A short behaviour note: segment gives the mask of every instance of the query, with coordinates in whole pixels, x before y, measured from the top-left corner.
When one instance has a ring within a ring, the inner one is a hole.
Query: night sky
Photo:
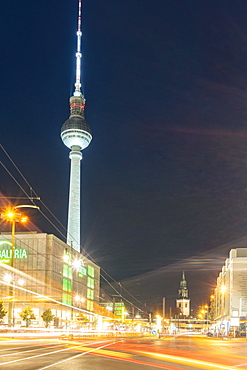
[[[84,150],[82,164],[81,229],[82,245],[97,263],[139,299],[150,304],[160,302],[164,296],[173,306],[183,269],[186,274],[192,305],[200,304],[212,292],[219,272],[232,247],[247,246],[247,3],[243,0],[196,0],[104,0],[83,0],[83,91],[87,100],[85,113],[87,122],[93,130],[93,139],[89,147]],[[77,17],[77,0],[64,1],[46,0],[39,1],[1,1],[0,8],[1,70],[0,99],[0,113],[1,125],[0,142],[36,192],[65,227],[67,220],[69,173],[69,151],[60,139],[60,128],[69,115],[68,100],[74,90]],[[4,168],[0,165],[0,190],[8,196],[23,196],[21,192]],[[33,220],[42,231],[60,235],[42,216],[33,212]],[[30,195],[28,187],[5,156],[0,150],[0,159]]]

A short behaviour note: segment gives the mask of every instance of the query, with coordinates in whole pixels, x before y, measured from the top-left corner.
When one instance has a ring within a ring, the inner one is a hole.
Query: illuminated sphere
[[[86,148],[90,143],[92,139],[92,132],[90,127],[86,122],[84,119],[78,118],[68,118],[70,119],[66,120],[61,129],[61,137],[63,142],[68,148],[72,148],[72,146],[79,146],[82,150]]]
[[[68,120],[66,120],[61,129],[61,137],[64,144],[70,149],[74,146],[80,147],[80,151],[81,150],[85,149],[90,143],[92,139],[92,132],[90,126],[86,122],[84,116],[84,112],[85,100],[82,94],[79,96],[72,96],[70,99],[70,116]]]

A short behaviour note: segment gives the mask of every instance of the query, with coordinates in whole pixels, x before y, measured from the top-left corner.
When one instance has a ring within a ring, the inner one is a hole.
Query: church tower
[[[187,284],[184,271],[183,271],[178,292],[178,297],[176,300],[176,307],[179,308],[183,316],[190,316],[190,301],[188,293]]]

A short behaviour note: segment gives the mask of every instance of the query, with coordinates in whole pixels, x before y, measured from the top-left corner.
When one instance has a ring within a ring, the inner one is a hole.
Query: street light
[[[28,217],[24,215],[17,211],[17,209],[22,208],[30,208],[41,209],[37,206],[33,205],[19,205],[12,207],[8,207],[1,213],[1,217],[4,221],[11,222],[11,238],[12,236],[11,243],[11,267],[13,267],[14,263],[15,235],[15,226],[16,222],[19,222],[24,223],[28,221]]]
[[[75,295],[74,299],[78,304],[79,302],[84,303],[85,302],[85,298],[84,297],[80,297],[77,293],[77,295]]]
[[[222,285],[220,289],[221,293],[224,294],[226,292],[227,288],[225,285]]]
[[[19,208],[30,208],[41,209],[37,206],[33,205],[19,205],[12,207],[8,207],[0,214],[0,218],[6,221],[11,223],[11,252],[10,265],[13,270],[14,266],[14,262],[15,254],[14,256],[15,248],[15,226],[16,222],[19,222],[24,223],[28,221],[28,217],[19,212],[18,211]],[[8,325],[8,326],[12,326],[14,324],[13,322],[13,286],[10,286],[10,296],[12,299],[10,299],[9,304]]]

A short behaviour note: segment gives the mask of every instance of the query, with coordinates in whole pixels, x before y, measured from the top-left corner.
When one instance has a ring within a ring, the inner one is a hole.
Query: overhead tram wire
[[[66,228],[64,226],[53,213],[40,198],[33,188],[31,186],[25,177],[7,152],[0,143],[0,147],[8,158],[19,174],[37,198],[39,198],[41,203],[57,222],[66,232]],[[35,205],[34,200],[33,202],[33,197],[30,197],[20,184],[11,173],[4,164],[0,160],[0,163],[5,170],[19,187],[30,201]],[[143,310],[136,306],[126,298],[109,282],[105,276],[104,277],[101,272],[102,277],[106,282],[122,299],[141,311]],[[65,240],[66,237],[50,219],[39,209],[39,211],[41,214],[55,229]],[[131,294],[127,289],[122,286],[126,293],[130,296],[137,302],[143,306],[146,305],[140,301]],[[97,262],[83,247],[82,249],[86,257],[88,257],[93,262],[97,264]],[[101,271],[103,271],[114,283],[119,284],[113,277],[109,274],[100,266]]]
[[[102,278],[106,281],[109,286],[125,301],[132,305],[138,309],[141,310],[140,308],[136,306],[121,294],[101,273]],[[27,193],[2,162],[0,162],[3,167],[20,188],[26,196],[34,204],[33,200]],[[40,212],[47,221],[65,238],[67,238],[65,236],[44,213],[40,210],[39,209]],[[14,163],[12,159],[8,156],[12,163],[29,187],[31,189],[30,185],[26,179],[18,168]],[[135,300],[139,303],[144,306],[144,304],[137,299],[129,292],[123,287],[127,294],[131,296]],[[100,267],[103,272],[108,276],[116,283],[118,284],[118,282],[102,268]],[[85,249],[83,249],[84,253],[88,257],[94,262],[97,264],[97,263],[90,255]],[[47,210],[53,215],[53,214],[45,204],[41,201],[42,205],[44,205]],[[37,194],[34,190],[34,194],[37,195]],[[0,143],[1,147],[3,146]],[[55,217],[54,215],[55,219],[58,219]]]
[[[122,295],[101,273],[102,278],[105,280],[120,297],[133,305],[134,304],[130,302],[125,298]],[[129,295],[136,301],[143,306],[145,306],[151,310],[152,309],[148,307],[142,302],[136,298],[122,285],[121,286],[126,292]],[[119,284],[119,282],[118,282],[109,274],[101,267],[100,266],[101,271],[103,271],[114,283]],[[83,247],[83,251],[86,256],[86,257],[90,257],[90,258],[93,262],[97,264],[97,261],[92,257],[90,255]],[[134,306],[137,308],[139,307]]]
[[[35,205],[35,204],[32,197],[30,197],[27,193],[15,178],[2,162],[0,162],[0,163],[6,171],[20,188],[24,193],[29,200]],[[39,211],[44,218],[49,222],[64,239],[66,238],[65,236],[57,227],[43,212],[39,209]],[[52,214],[49,210],[47,206],[41,201],[41,204]]]
[[[0,147],[4,152],[15,168],[26,183],[31,191],[33,191],[34,195],[39,199],[41,203],[52,216],[66,232],[66,228],[46,205],[41,199],[31,186],[25,177],[19,169],[15,163],[1,144],[0,143]],[[0,161],[0,163],[2,166],[15,182],[23,192],[30,201],[35,205],[34,200],[33,202],[33,197],[30,197],[20,184],[11,173],[4,164]],[[42,215],[56,230],[65,240],[67,238],[66,237],[57,227],[41,210],[39,210]]]
[[[25,181],[31,192],[33,191],[35,196],[38,197],[37,193],[36,193],[27,180],[5,149],[0,143],[0,147],[3,151],[24,181]],[[54,214],[39,197],[39,199],[41,203],[52,216],[62,228],[65,232],[67,235],[67,229]],[[35,205],[32,198],[25,191],[6,167],[4,165],[1,161],[0,163],[21,189],[30,201]],[[41,210],[40,210],[39,210],[42,215],[55,229],[62,237],[65,241],[67,238],[56,226]]]
[[[121,286],[126,292],[129,295],[137,302],[142,305],[150,309],[151,311],[151,308],[147,306],[142,302],[136,298],[122,285]],[[97,262],[83,247],[82,250],[86,257],[90,257],[90,258],[93,262],[97,264]],[[116,288],[112,286],[112,285],[101,273],[102,278],[116,291],[124,300],[124,298],[120,292],[116,290]],[[118,282],[109,274],[101,267],[100,266],[101,271],[103,271],[114,283],[119,284],[119,282]]]
[[[137,306],[132,302],[130,301],[121,294],[107,279],[101,274],[102,278],[106,281],[117,294],[117,295],[132,306],[139,310],[140,311],[144,312],[144,310]],[[145,306],[146,305],[137,299],[130,293],[124,288],[125,291],[132,297],[137,301],[143,306]],[[146,306],[146,308],[149,308],[150,310],[152,309]],[[121,287],[123,288],[122,284]]]

